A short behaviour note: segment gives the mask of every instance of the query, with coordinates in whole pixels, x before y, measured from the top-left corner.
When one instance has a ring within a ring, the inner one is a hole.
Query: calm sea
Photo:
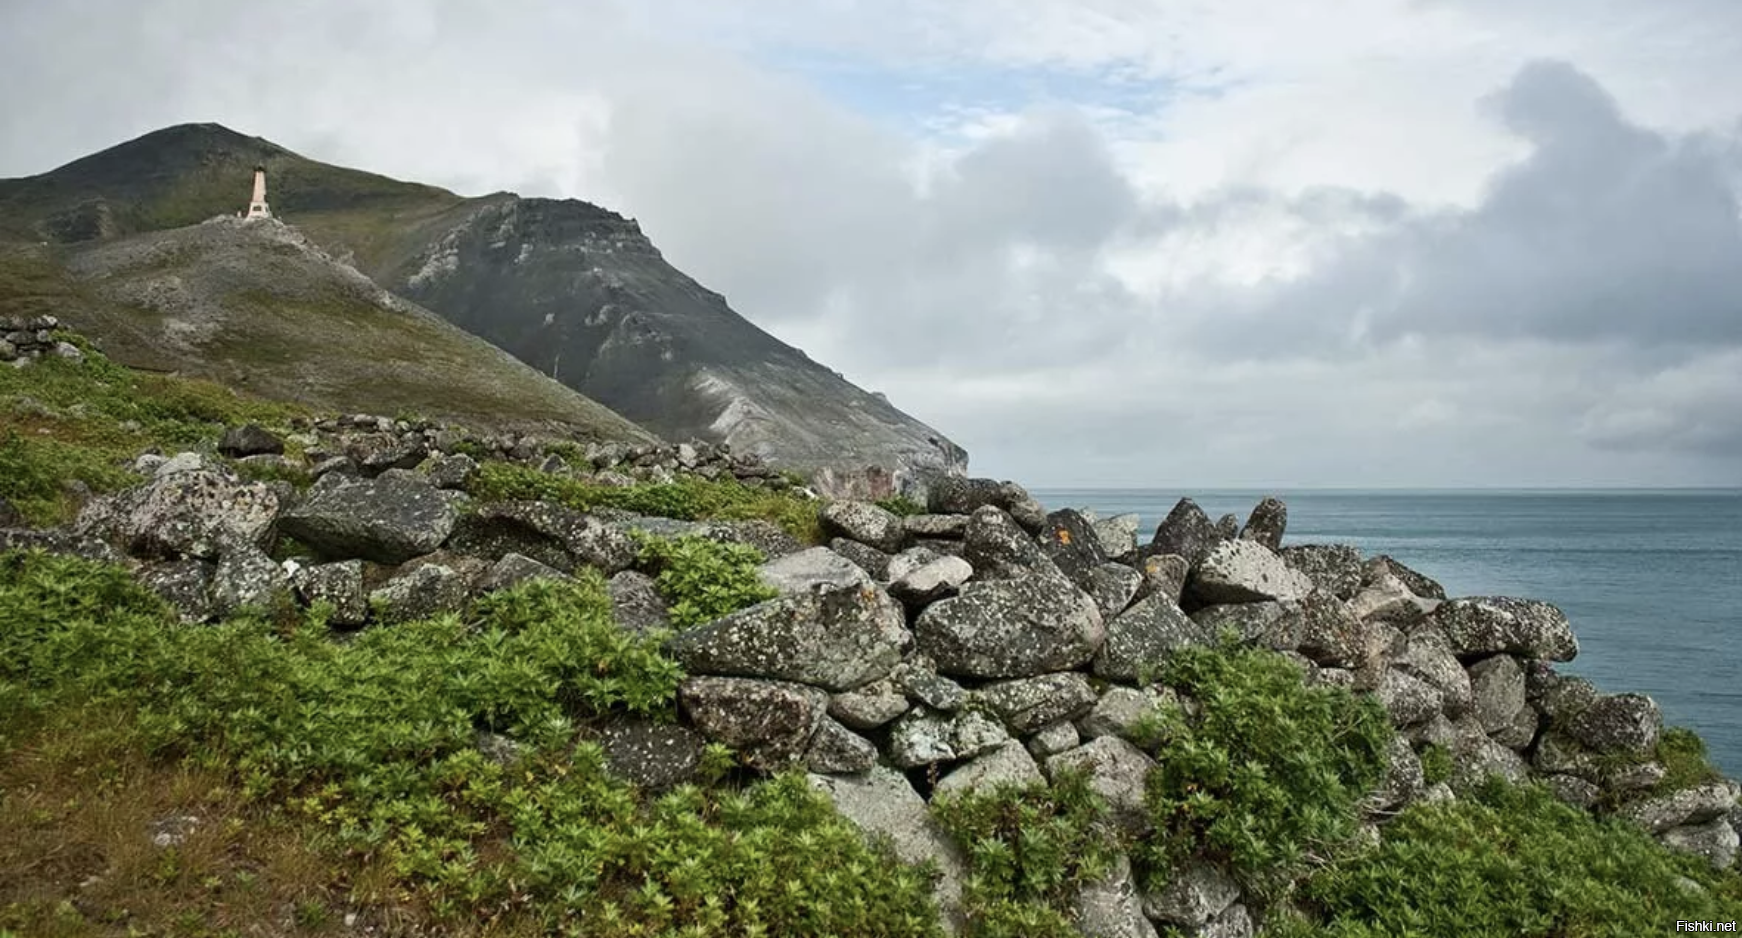
[[[1450,595],[1506,595],[1552,601],[1568,615],[1581,644],[1579,658],[1561,668],[1588,677],[1606,692],[1639,691],[1657,699],[1669,723],[1691,727],[1706,740],[1713,763],[1730,776],[1742,776],[1742,490],[1604,491],[1467,491],[1431,492],[1322,490],[1293,492],[1054,489],[1033,492],[1050,509],[1087,506],[1104,515],[1134,511],[1141,516],[1144,542],[1181,495],[1193,497],[1213,519],[1232,511],[1242,520],[1261,496],[1274,493],[1289,505],[1286,544],[1337,542],[1355,545],[1366,555],[1387,553],[1442,583]]]

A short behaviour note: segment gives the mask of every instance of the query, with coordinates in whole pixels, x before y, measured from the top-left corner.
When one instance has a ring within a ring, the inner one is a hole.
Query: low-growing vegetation
[[[964,909],[969,922],[968,935],[978,938],[1069,938],[1078,934],[1070,919],[1070,905],[1078,888],[1109,873],[1120,847],[1109,822],[1106,801],[1091,788],[1084,773],[1064,773],[1048,784],[1000,787],[987,792],[941,797],[930,808],[943,827],[963,845],[970,871],[964,886]]]
[[[340,857],[356,872],[349,902],[424,908],[438,922],[493,923],[507,933],[597,935],[933,935],[938,930],[924,872],[881,856],[795,774],[755,783],[644,794],[607,773],[602,749],[587,739],[591,723],[625,715],[670,720],[679,669],[649,640],[616,629],[600,577],[583,575],[575,583],[535,582],[479,601],[466,613],[365,631],[346,644],[330,639],[318,609],[305,619],[277,625],[252,617],[203,628],[178,627],[161,603],[116,568],[35,553],[0,554],[0,739],[15,761],[30,747],[61,745],[96,726],[110,749],[137,751],[154,766],[183,766],[232,786],[242,804],[302,830],[312,850]],[[0,892],[0,928],[54,920],[59,902]],[[488,757],[479,746],[480,731],[509,733],[522,747],[506,762]],[[79,915],[97,923],[114,909]]]
[[[777,596],[779,592],[761,580],[757,568],[765,560],[760,551],[748,545],[717,542],[693,534],[671,539],[645,537],[640,554],[640,561],[656,570],[655,585],[669,605],[668,614],[673,626],[682,629],[706,623],[725,615]]]
[[[898,516],[904,517],[926,513],[927,506],[905,495],[894,495],[875,501],[876,505]]]
[[[692,476],[680,477],[671,482],[616,486],[542,472],[535,468],[502,462],[489,462],[482,465],[467,486],[471,495],[484,500],[532,499],[552,501],[581,511],[605,507],[683,520],[740,520],[763,519],[775,522],[805,543],[820,543],[824,540],[818,521],[819,502],[791,492],[749,487],[734,479],[708,480]]]

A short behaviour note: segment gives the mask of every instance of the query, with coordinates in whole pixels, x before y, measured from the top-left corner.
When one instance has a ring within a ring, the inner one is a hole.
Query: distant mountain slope
[[[823,471],[826,488],[874,494],[937,470],[966,467],[966,453],[939,433],[751,324],[710,291],[667,264],[633,221],[585,202],[525,198],[505,193],[467,199],[443,190],[310,161],[269,142],[208,124],[167,128],[29,179],[0,181],[0,234],[73,243],[183,225],[243,207],[252,165],[267,166],[273,210],[342,260],[352,263],[379,283],[504,348],[535,368],[668,438],[701,437],[760,453],[777,465]]]
[[[121,363],[215,379],[269,397],[347,412],[410,412],[497,427],[561,431],[588,438],[645,441],[653,436],[607,408],[542,375],[501,350],[380,287],[351,267],[335,262],[294,230],[276,222],[221,218],[199,225],[90,243],[69,250],[21,244],[0,245],[0,313],[55,314],[99,341],[107,353]]]

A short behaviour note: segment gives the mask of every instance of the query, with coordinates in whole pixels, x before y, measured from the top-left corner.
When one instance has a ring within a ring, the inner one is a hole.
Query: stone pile
[[[901,518],[870,502],[834,501],[821,509],[828,545],[807,547],[768,522],[691,523],[533,501],[474,503],[462,492],[478,447],[558,473],[647,479],[680,472],[774,479],[722,447],[547,446],[533,440],[478,440],[432,424],[360,416],[320,422],[289,442],[251,426],[227,432],[219,449],[238,462],[280,461],[316,477],[310,489],[244,480],[223,462],[196,454],[140,457],[144,485],[87,504],[70,536],[93,551],[124,553],[142,578],[195,623],[247,606],[326,602],[343,629],[460,608],[474,594],[591,565],[606,575],[621,626],[640,631],[666,626],[666,606],[637,561],[632,532],[700,535],[758,546],[778,597],[666,638],[666,649],[688,673],[678,693],[682,724],[627,721],[597,731],[614,771],[655,789],[695,779],[708,741],[730,745],[752,769],[800,766],[846,817],[890,841],[905,859],[937,861],[940,906],[956,916],[966,867],[957,847],[928,819],[926,799],[1084,771],[1125,830],[1145,832],[1144,783],[1156,760],[1136,743],[1134,725],[1163,702],[1191,708],[1174,689],[1138,682],[1179,649],[1229,632],[1296,660],[1309,680],[1373,695],[1396,726],[1388,777],[1369,804],[1373,828],[1414,800],[1456,798],[1490,776],[1542,779],[1567,802],[1626,818],[1668,845],[1725,866],[1735,858],[1737,785],[1728,780],[1660,792],[1666,769],[1653,759],[1663,722],[1654,702],[1637,694],[1607,695],[1553,667],[1579,651],[1567,618],[1550,603],[1502,597],[1449,597],[1437,583],[1393,559],[1338,545],[1284,546],[1286,506],[1266,498],[1244,523],[1214,520],[1183,499],[1143,544],[1133,517],[1046,510],[1017,484],[949,476],[931,482],[926,513]],[[1147,893],[1124,863],[1078,898],[1078,923],[1087,935],[1250,935],[1261,911],[1225,871],[1203,863],[1175,871],[1163,892]],[[283,536],[314,549],[322,562],[274,562],[267,552]],[[1427,785],[1420,753],[1435,745],[1450,755],[1451,777]],[[488,752],[511,751],[512,740],[481,739]]]
[[[84,354],[77,346],[60,337],[61,322],[54,316],[32,317],[0,317],[0,363],[6,363],[16,367],[25,367],[42,357],[51,355],[82,362]]]

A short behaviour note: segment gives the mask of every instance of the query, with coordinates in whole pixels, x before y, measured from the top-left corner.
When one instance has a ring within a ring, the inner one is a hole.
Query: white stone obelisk
[[[272,217],[266,198],[265,167],[257,165],[254,172],[253,192],[246,216],[249,219]]]

